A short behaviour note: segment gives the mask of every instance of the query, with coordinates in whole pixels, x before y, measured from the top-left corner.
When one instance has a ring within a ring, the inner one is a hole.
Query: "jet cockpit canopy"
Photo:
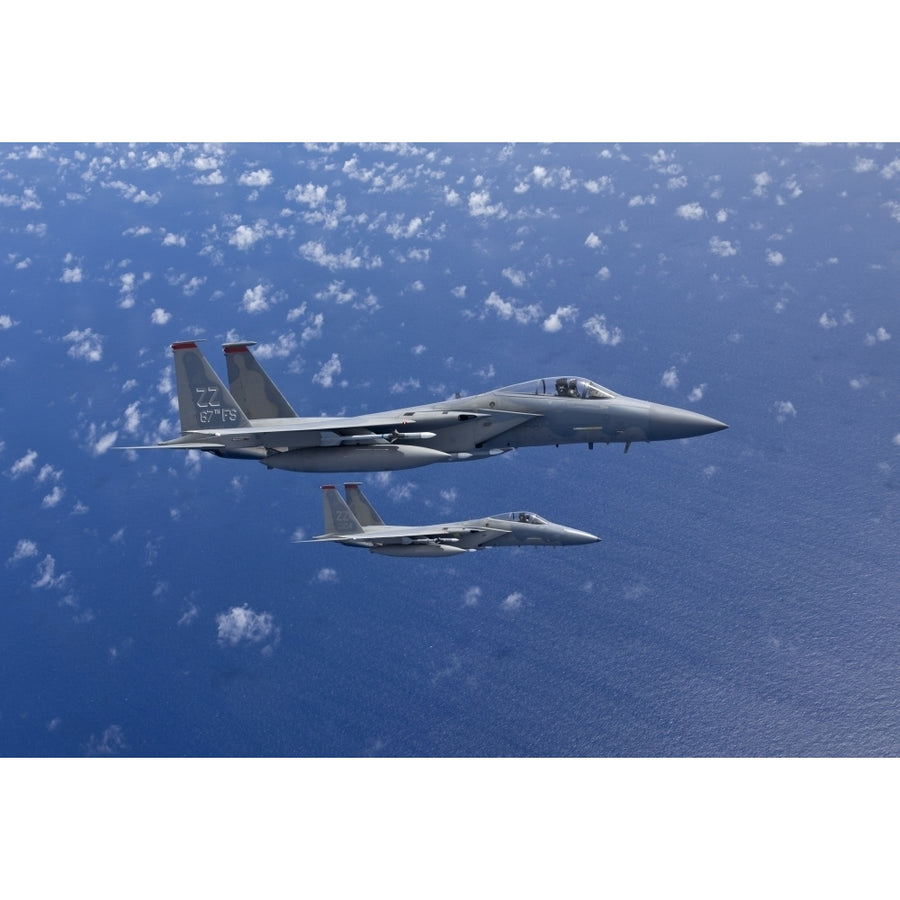
[[[596,399],[603,400],[615,399],[616,395],[611,391],[585,378],[574,376],[561,376],[557,377],[540,378],[502,388],[497,392],[506,393],[557,396],[592,400]]]
[[[522,523],[527,524],[541,525],[548,524],[546,520],[534,513],[525,511],[511,512],[499,514],[491,517],[498,520]]]

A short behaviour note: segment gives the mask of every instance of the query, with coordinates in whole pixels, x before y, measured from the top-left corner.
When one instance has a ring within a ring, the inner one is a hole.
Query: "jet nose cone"
[[[689,438],[713,433],[728,428],[726,424],[712,418],[691,411],[660,405],[652,405],[650,410],[649,423],[650,440],[665,440]]]
[[[566,529],[566,543],[574,545],[587,544],[602,541],[599,537],[589,533],[575,529]]]

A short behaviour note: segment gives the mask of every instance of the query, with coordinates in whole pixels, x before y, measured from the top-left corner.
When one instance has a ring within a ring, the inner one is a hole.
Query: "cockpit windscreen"
[[[556,396],[590,400],[594,399],[605,400],[614,399],[616,395],[607,389],[587,379],[573,376],[562,376],[558,377],[541,378],[502,388],[500,392],[507,393]]]

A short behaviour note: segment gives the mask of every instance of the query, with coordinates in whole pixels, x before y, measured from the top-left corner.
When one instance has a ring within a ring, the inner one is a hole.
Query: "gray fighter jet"
[[[727,425],[701,414],[617,394],[585,378],[569,376],[539,378],[472,396],[421,404],[411,404],[392,411],[349,417],[299,417],[250,352],[253,341],[224,344],[231,391],[223,385],[194,340],[172,344],[182,436],[153,447],[203,450],[220,457],[257,460],[269,468],[309,472],[365,472],[406,469],[435,463],[484,459],[519,447],[566,444],[623,444],[626,452],[632,443],[689,438],[722,430]]]
[[[387,526],[362,492],[358,483],[344,484],[347,499],[346,503],[334,485],[323,485],[323,508],[326,533],[298,543],[338,542],[347,546],[368,548],[372,553],[398,557],[443,557],[491,547],[512,546],[563,546],[593,543],[601,540],[592,534],[552,523],[532,512],[515,512],[464,521],[422,526]]]

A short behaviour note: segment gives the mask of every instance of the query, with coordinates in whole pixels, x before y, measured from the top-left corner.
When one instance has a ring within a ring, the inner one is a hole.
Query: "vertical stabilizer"
[[[249,427],[250,423],[232,396],[211,367],[194,341],[172,343],[181,427],[182,432],[191,432],[201,430]]]
[[[361,525],[366,526],[381,526],[385,524],[361,490],[359,483],[346,483],[344,486],[349,507]]]
[[[334,485],[323,485],[322,492],[325,534],[358,534],[365,531]]]
[[[232,342],[223,344],[226,361],[230,391],[246,415],[250,419],[296,418],[297,414],[250,351],[249,347],[254,346],[256,342]]]

